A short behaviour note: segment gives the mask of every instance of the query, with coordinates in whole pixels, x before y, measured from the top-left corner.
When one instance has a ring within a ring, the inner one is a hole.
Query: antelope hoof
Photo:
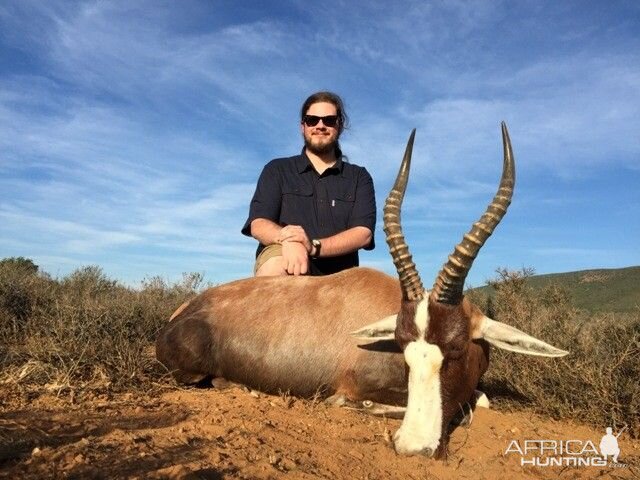
[[[348,402],[348,401],[345,395],[341,394],[335,394],[325,399],[324,402],[326,405],[340,407],[345,406]]]

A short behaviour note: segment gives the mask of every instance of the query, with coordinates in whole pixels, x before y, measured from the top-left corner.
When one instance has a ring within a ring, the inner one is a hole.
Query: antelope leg
[[[346,401],[343,407],[352,410],[354,410],[376,416],[382,416],[388,418],[402,419],[404,416],[407,408],[402,406],[389,405],[381,403],[377,403],[369,400],[357,401],[359,402]]]

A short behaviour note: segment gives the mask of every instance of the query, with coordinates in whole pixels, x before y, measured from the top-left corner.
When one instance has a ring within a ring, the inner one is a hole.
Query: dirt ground
[[[521,465],[521,455],[514,451],[505,454],[512,442],[537,439],[592,441],[597,448],[605,432],[583,426],[547,420],[527,413],[508,413],[478,408],[470,427],[459,427],[452,433],[447,462],[420,457],[402,457],[395,454],[390,439],[400,424],[399,420],[380,418],[287,396],[270,396],[234,386],[223,390],[207,389],[175,390],[153,396],[126,394],[73,402],[53,396],[39,396],[31,400],[15,395],[0,397],[0,478],[25,479],[66,478],[237,479],[317,479],[525,479],[640,478],[640,442],[623,433],[618,440],[621,451],[617,465],[595,466],[534,467]]]

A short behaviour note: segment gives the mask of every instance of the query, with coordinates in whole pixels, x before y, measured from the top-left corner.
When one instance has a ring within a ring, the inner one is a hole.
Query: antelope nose
[[[434,454],[434,450],[430,448],[427,447],[420,452],[420,454],[426,457],[432,457]]]

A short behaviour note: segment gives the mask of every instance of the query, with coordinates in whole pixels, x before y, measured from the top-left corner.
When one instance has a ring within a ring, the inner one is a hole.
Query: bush
[[[98,266],[82,267],[63,279],[52,279],[28,259],[19,258],[0,260],[0,385],[42,391],[42,387],[58,392],[149,390],[165,378],[171,383],[164,369],[155,359],[153,344],[159,330],[176,308],[203,288],[201,274],[185,274],[182,281],[172,285],[157,277],[146,279],[139,289],[129,288],[107,278]],[[544,358],[528,356],[493,349],[491,365],[483,380],[483,388],[496,403],[508,408],[526,408],[555,417],[589,423],[598,427],[611,426],[617,431],[626,423],[632,436],[640,436],[640,311],[630,314],[588,314],[573,308],[570,296],[561,285],[551,285],[542,290],[534,290],[525,282],[534,270],[509,271],[502,269],[490,284],[495,292],[490,298],[483,298],[476,292],[469,293],[471,299],[497,320],[507,323],[571,353],[563,358]]]
[[[527,269],[520,271],[497,270],[498,277],[489,283],[495,291],[490,305],[495,319],[511,325],[570,353],[563,358],[542,358],[522,355],[493,349],[490,367],[483,380],[485,391],[499,404],[514,408],[523,406],[554,417],[588,423],[600,427],[611,426],[619,429],[627,423],[633,436],[640,436],[640,321],[640,311],[633,314],[599,314],[591,315],[573,308],[568,293],[559,285],[552,285],[540,291],[533,290],[525,281],[533,272]]]
[[[42,279],[37,275],[39,267],[31,261],[22,257],[13,257],[0,260],[0,326],[5,327],[9,326],[14,330],[19,329],[31,313],[35,300],[32,292],[39,287]]]
[[[170,286],[158,278],[143,281],[141,289],[132,289],[106,277],[100,268],[95,266],[83,267],[59,280],[37,272],[37,268],[24,268],[29,262],[0,261],[0,383],[27,386],[44,386],[58,392],[63,390],[102,389],[117,390],[141,388],[147,389],[164,376],[164,369],[155,359],[153,344],[158,331],[177,307],[195,294],[203,281],[200,274],[185,275],[182,282]]]

